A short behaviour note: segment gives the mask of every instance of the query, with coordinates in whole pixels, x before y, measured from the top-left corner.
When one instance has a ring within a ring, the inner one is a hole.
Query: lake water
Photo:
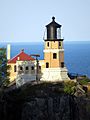
[[[70,73],[75,73],[82,74],[86,75],[90,77],[90,42],[66,42],[64,43],[65,55],[65,63]],[[23,50],[28,54],[40,54],[40,59],[43,59],[43,55],[44,43],[42,42],[40,43],[11,43],[11,57],[15,56],[16,55],[20,52],[21,49],[25,49]],[[6,47],[6,44],[8,43],[0,43],[0,47]]]

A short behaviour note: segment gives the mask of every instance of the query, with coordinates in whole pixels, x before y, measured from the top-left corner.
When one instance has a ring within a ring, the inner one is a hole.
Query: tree
[[[7,61],[6,52],[6,48],[0,48],[0,87],[7,86],[9,83],[9,74],[10,76],[9,70],[10,66],[7,65]]]

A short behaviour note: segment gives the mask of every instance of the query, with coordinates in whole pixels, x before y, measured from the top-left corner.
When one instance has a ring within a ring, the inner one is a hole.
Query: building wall
[[[16,79],[19,74],[21,76],[23,74],[26,76],[31,75],[29,76],[33,75],[32,76],[36,74],[36,61],[18,61],[14,64],[9,63],[8,65],[10,65],[10,82],[11,82]],[[14,67],[16,64],[16,72],[14,71]],[[27,71],[26,69],[27,65],[29,69]],[[23,67],[23,70],[20,70],[20,67]],[[34,70],[31,69],[32,65],[34,68]],[[41,73],[41,70],[38,71]],[[40,64],[42,64],[41,62]]]
[[[64,51],[60,52],[59,51],[60,57],[60,62],[64,62]]]
[[[52,68],[54,68],[61,67],[61,63],[64,62],[64,55],[63,42],[61,41],[45,41],[45,45],[44,54],[44,58],[45,62],[44,60],[45,64],[45,68],[46,66],[47,61],[49,63],[49,67]],[[56,53],[57,57],[56,59],[53,59],[53,54]],[[49,46],[48,47],[48,45],[49,45]]]
[[[39,60],[39,66],[41,66],[41,72],[44,67],[45,69],[45,60]]]
[[[63,41],[45,41],[45,49],[62,49],[63,47]],[[49,47],[48,45],[49,42]],[[59,43],[59,42],[60,42],[61,43]],[[59,45],[60,44],[60,47]]]
[[[17,72],[14,72],[14,66],[17,64],[13,64],[9,63],[11,64],[7,64],[10,65],[10,82],[11,82],[16,78]]]
[[[26,74],[35,74],[35,61],[18,61],[16,62],[17,68],[17,74],[23,73]],[[34,70],[31,70],[32,65],[34,68]],[[22,69],[24,70],[20,70],[20,67],[24,68]],[[26,67],[28,67],[28,70],[26,70]]]

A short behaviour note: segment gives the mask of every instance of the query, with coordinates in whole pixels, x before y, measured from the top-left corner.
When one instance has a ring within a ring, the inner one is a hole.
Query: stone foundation
[[[68,69],[67,71],[66,67],[62,68],[44,68],[42,72],[42,76],[40,80],[43,81],[61,81],[70,80],[70,79],[67,74],[68,73]]]

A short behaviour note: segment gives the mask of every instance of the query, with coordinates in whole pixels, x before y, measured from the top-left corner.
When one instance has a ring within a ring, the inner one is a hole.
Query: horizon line
[[[14,41],[16,42],[10,41],[0,41],[0,43],[36,43],[45,42],[43,41],[34,41],[36,42],[32,41],[33,42],[29,41],[22,41],[24,42],[20,41]],[[75,41],[71,40],[73,41],[69,40],[67,41],[63,41],[66,42],[90,42],[89,40],[83,41],[85,40],[79,41],[77,41],[73,40]]]

